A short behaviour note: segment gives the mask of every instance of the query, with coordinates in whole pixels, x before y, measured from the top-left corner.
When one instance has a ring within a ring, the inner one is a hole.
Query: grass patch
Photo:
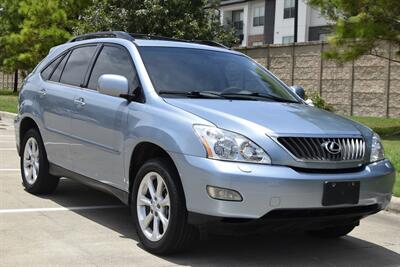
[[[19,93],[13,93],[12,91],[8,90],[0,90],[0,111],[3,111],[15,113],[17,112],[18,94]]]
[[[350,118],[363,124],[371,128],[381,136],[385,151],[386,157],[392,162],[395,167],[396,171],[396,181],[394,191],[395,196],[400,197],[400,118],[387,118],[365,117],[358,117],[354,116]]]
[[[396,181],[394,189],[394,192],[395,196],[400,197],[400,136],[389,138],[383,140],[383,143],[386,157],[392,162],[395,167],[396,171]]]
[[[369,117],[363,117],[353,116],[349,118],[363,124],[371,128],[383,138],[388,137],[399,135],[400,137],[400,118],[391,118]]]

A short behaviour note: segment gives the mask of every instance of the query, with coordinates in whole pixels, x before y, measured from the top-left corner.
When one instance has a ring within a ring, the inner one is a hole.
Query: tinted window
[[[67,63],[61,76],[60,82],[77,86],[81,86],[84,81],[84,79],[88,66],[93,55],[95,51],[96,46],[88,46],[84,47],[77,48],[72,51]]]
[[[115,74],[123,76],[127,78],[129,82],[129,86],[130,90],[135,90],[138,84],[135,70],[132,63],[130,54],[123,48],[112,46],[104,46],[97,59],[94,67],[89,81],[88,88],[92,89],[96,89],[98,84],[98,80],[101,75],[106,74]]]
[[[43,70],[41,74],[43,79],[46,80],[48,80],[49,79],[51,74],[52,74],[54,69],[58,64],[62,58],[63,57],[60,57],[56,59]]]
[[[284,19],[292,18],[295,17],[295,0],[285,0],[284,5]]]
[[[57,68],[56,68],[51,76],[50,80],[53,81],[58,82],[60,79],[61,73],[63,69],[68,58],[68,54],[70,53],[67,53],[62,59],[62,61],[58,64]]]
[[[141,55],[154,86],[157,92],[163,91],[163,93],[171,92],[210,91],[218,94],[227,93],[247,94],[251,93],[266,94],[273,95],[287,100],[296,101],[292,94],[288,91],[284,85],[257,64],[244,56],[230,53],[198,49],[158,47],[140,47]]]
[[[254,8],[253,17],[253,26],[260,26],[264,25],[264,13],[265,15],[264,7],[262,6],[260,7],[256,7]]]

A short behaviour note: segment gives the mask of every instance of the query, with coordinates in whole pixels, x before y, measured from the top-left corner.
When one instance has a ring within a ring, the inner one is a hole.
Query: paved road
[[[316,239],[297,233],[280,233],[242,237],[213,236],[198,243],[196,247],[189,252],[167,257],[160,257],[152,255],[143,250],[138,242],[127,208],[122,206],[120,202],[112,197],[66,179],[62,180],[55,194],[50,196],[33,196],[23,190],[18,167],[18,157],[16,153],[12,126],[10,121],[0,121],[0,266],[47,266],[51,265],[64,266],[174,266],[178,265],[193,266],[246,266],[250,265],[301,266],[400,266],[400,216],[383,212],[363,220],[360,227],[356,228],[348,237],[336,240],[324,240]]]

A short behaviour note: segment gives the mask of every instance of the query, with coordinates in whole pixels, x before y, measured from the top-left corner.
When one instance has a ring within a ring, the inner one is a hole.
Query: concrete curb
[[[387,211],[396,213],[400,213],[400,198],[398,197],[393,196],[390,203],[389,204],[386,209]]]
[[[386,209],[386,210],[391,212],[400,213],[400,198],[398,197],[392,196],[391,202],[389,204]],[[0,120],[3,119],[11,119],[13,120],[16,116],[18,114],[2,111],[0,111]]]
[[[9,119],[14,120],[14,119],[17,115],[16,113],[12,113],[3,111],[0,111],[0,120],[5,119]]]

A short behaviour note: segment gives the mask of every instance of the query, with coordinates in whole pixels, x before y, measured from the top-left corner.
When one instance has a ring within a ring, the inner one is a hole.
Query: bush
[[[306,94],[305,99],[309,99],[312,100],[313,105],[318,108],[326,110],[332,112],[334,111],[334,107],[330,104],[325,101],[318,93],[313,93],[309,94]]]

